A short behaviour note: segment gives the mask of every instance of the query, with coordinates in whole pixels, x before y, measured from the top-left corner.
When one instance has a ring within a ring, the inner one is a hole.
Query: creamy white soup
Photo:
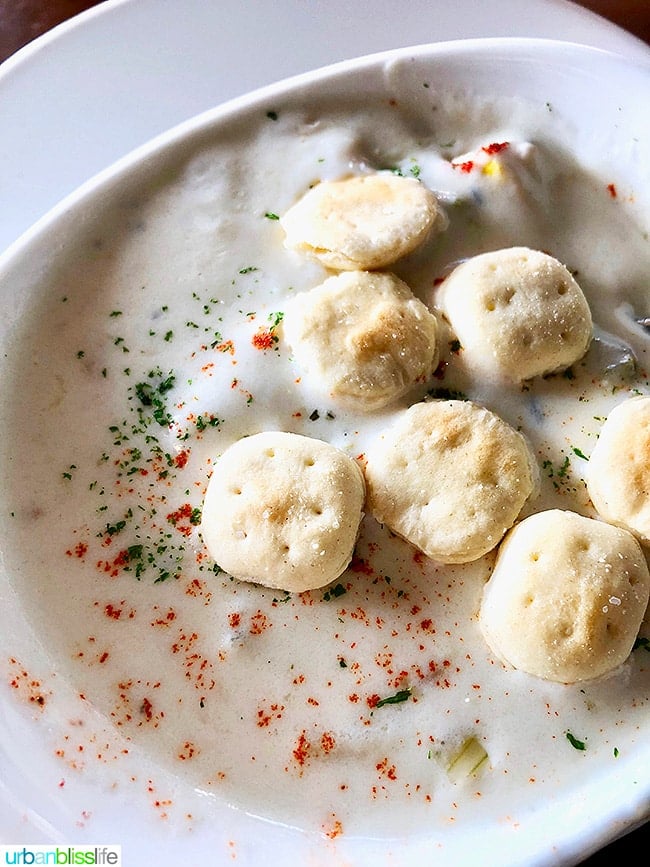
[[[608,677],[571,686],[547,682],[507,668],[493,657],[476,623],[481,594],[494,562],[494,552],[467,566],[444,566],[429,560],[366,515],[350,568],[330,587],[295,595],[233,580],[212,563],[198,529],[207,481],[222,451],[240,437],[266,430],[290,431],[326,440],[357,460],[398,409],[426,397],[468,397],[491,409],[527,436],[539,467],[540,491],[522,514],[558,507],[594,515],[583,480],[587,460],[608,410],[631,394],[649,393],[647,316],[650,251],[647,230],[614,174],[591,174],[555,142],[553,107],[445,99],[424,87],[420,110],[387,103],[301,110],[270,104],[254,123],[234,124],[218,136],[199,138],[97,216],[82,223],[73,249],[60,251],[44,293],[29,299],[6,351],[2,425],[4,564],[22,608],[48,651],[52,669],[34,671],[18,650],[2,662],[10,694],[48,720],[62,774],[122,774],[159,815],[196,816],[224,803],[261,817],[330,836],[428,833],[468,816],[490,815],[490,793],[512,806],[498,820],[515,824],[517,812],[633,749],[648,708],[647,651],[642,645]],[[373,414],[343,410],[301,372],[282,338],[282,315],[289,298],[322,282],[331,272],[284,246],[279,217],[318,180],[389,168],[420,180],[437,194],[448,220],[447,229],[391,268],[430,306],[437,286],[458,260],[499,247],[522,245],[549,252],[569,267],[587,296],[597,330],[587,356],[563,373],[518,384],[494,384],[463,364],[462,350],[443,334],[437,374],[397,403]],[[148,788],[133,769],[136,758],[185,785],[183,805],[164,800],[156,777]],[[99,712],[112,739],[103,746],[71,723],[88,706]]]

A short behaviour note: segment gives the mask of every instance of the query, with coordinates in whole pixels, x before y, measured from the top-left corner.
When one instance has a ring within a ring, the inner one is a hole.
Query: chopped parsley
[[[586,751],[586,745],[584,741],[580,740],[573,735],[570,731],[566,731],[566,737],[569,742],[576,750],[581,751]]]
[[[375,707],[379,708],[385,705],[402,703],[406,701],[411,697],[412,693],[411,689],[407,688],[399,691],[395,694],[379,700]]]
[[[330,599],[339,597],[345,594],[347,590],[341,583],[337,583],[334,587],[324,593],[323,598],[324,601],[330,601]]]
[[[431,389],[427,392],[427,396],[432,399],[451,400],[467,400],[468,396],[464,392],[443,387],[436,387]]]
[[[268,321],[271,323],[270,328],[272,331],[276,329],[282,321],[284,317],[284,313],[280,311],[275,312],[271,312],[268,316]]]
[[[165,427],[169,426],[173,420],[166,407],[164,397],[175,385],[175,376],[170,372],[165,378],[160,370],[156,369],[149,372],[149,381],[137,382],[134,388],[135,395],[142,406],[147,408],[151,407],[153,418],[160,426]]]
[[[557,472],[557,477],[564,478],[567,474],[570,464],[569,456],[565,456],[564,460]]]

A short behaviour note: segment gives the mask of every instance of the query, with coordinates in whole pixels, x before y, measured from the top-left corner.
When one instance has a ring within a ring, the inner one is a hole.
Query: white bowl
[[[152,625],[188,595],[183,579],[156,584],[127,575],[99,580],[96,567],[74,548],[83,535],[82,490],[68,486],[97,459],[95,444],[85,438],[85,425],[102,418],[113,396],[99,388],[103,377],[120,384],[117,369],[175,365],[173,340],[153,342],[154,320],[126,347],[110,315],[88,345],[61,312],[65,287],[80,312],[101,309],[126,292],[160,318],[160,298],[179,300],[191,272],[200,297],[218,275],[214,260],[228,261],[228,245],[217,246],[213,230],[220,218],[210,205],[220,178],[209,158],[225,141],[236,155],[261,118],[272,149],[274,118],[303,112],[308,138],[322,113],[343,108],[357,117],[373,102],[397,102],[422,158],[437,123],[438,147],[453,156],[449,135],[468,122],[458,107],[478,101],[491,107],[469,118],[481,135],[526,133],[548,153],[577,161],[566,188],[576,192],[576,178],[591,189],[584,201],[556,189],[543,206],[549,214],[559,199],[564,204],[549,223],[566,225],[560,252],[586,264],[586,280],[615,286],[612,299],[596,303],[595,318],[619,307],[618,338],[632,333],[624,302],[637,266],[612,261],[610,221],[615,206],[623,211],[617,240],[642,250],[650,203],[650,68],[595,49],[551,41],[492,39],[422,46],[354,60],[269,87],[210,111],[156,139],[83,186],[24,235],[0,260],[0,283],[5,309],[1,329],[4,357],[2,404],[5,538],[0,592],[4,613],[0,718],[2,826],[6,842],[76,844],[121,843],[125,860],[172,865],[180,858],[217,864],[298,863],[331,864],[571,864],[648,817],[650,788],[642,772],[650,760],[642,650],[605,682],[572,686],[549,684],[497,666],[501,692],[472,693],[471,680],[495,665],[472,620],[481,582],[441,605],[439,617],[467,616],[453,636],[426,638],[435,655],[473,651],[477,668],[458,680],[446,714],[465,723],[475,715],[488,721],[479,727],[492,762],[489,771],[455,785],[445,781],[442,743],[421,753],[432,769],[432,804],[400,809],[404,824],[349,833],[354,824],[333,799],[313,809],[341,820],[344,830],[299,827],[295,805],[306,799],[298,773],[291,785],[260,772],[269,812],[258,796],[233,808],[214,794],[218,788],[160,767],[155,747],[165,727],[128,730],[134,741],[121,740],[124,708],[91,693],[102,681],[102,651],[89,641],[105,604],[133,606],[135,631],[122,618],[108,650],[121,674],[132,664],[132,688],[171,666],[169,623]],[[317,167],[291,152],[268,150],[274,158],[266,168],[273,200],[257,199],[260,233],[240,271],[255,264],[256,243],[270,273],[285,256],[295,288],[319,278],[318,268],[283,250],[276,223],[263,215],[287,206],[297,189],[312,180]],[[273,400],[247,401],[238,425],[287,427],[289,416],[268,378]],[[275,287],[265,295],[251,282],[242,285],[241,315],[285,299],[287,289]],[[53,510],[62,529],[71,521],[82,535],[66,534],[49,553],[40,534],[41,511]],[[23,388],[37,388],[39,376],[47,379],[52,406],[22,410]],[[260,355],[249,348],[230,377],[236,393]],[[505,242],[533,244],[535,232],[505,222]],[[576,489],[560,491],[567,508],[589,509],[575,470]],[[101,341],[124,355],[107,363],[108,378],[98,369]],[[360,156],[334,145],[329,153],[337,169]],[[560,423],[540,459],[563,454]],[[584,425],[573,428],[569,447],[589,448]],[[591,271],[584,234],[600,227]],[[214,599],[193,614],[205,628],[217,604]],[[318,428],[298,419],[291,423],[324,437],[330,429],[321,417]],[[174,631],[175,645],[184,647],[188,678],[195,674],[186,640]],[[161,665],[139,655],[141,647],[170,654]],[[459,187],[446,190],[448,210],[469,194]],[[567,730],[586,739],[587,751],[577,751],[566,741]],[[84,538],[92,548],[99,520],[93,510]],[[599,224],[591,207],[597,188],[602,192],[603,219]],[[404,717],[392,716],[403,737],[417,739]],[[480,238],[451,244],[449,249],[467,255]],[[197,410],[210,406],[210,390],[196,388]],[[24,434],[14,446],[6,433],[17,430],[16,407]],[[184,210],[181,224],[166,221],[172,205]],[[615,381],[619,394],[646,381]],[[419,167],[422,178],[439,177],[424,159]],[[390,813],[382,794],[367,807]],[[566,381],[557,386],[566,402],[573,396]],[[203,314],[189,293],[187,303],[197,319]],[[43,482],[44,456],[56,470]],[[28,495],[18,508],[13,500],[20,486]],[[34,310],[47,317],[47,327],[35,325]],[[201,592],[217,595],[217,578]],[[109,272],[121,274],[117,288],[108,281]],[[539,247],[550,237],[548,225],[539,236]],[[184,176],[188,197],[174,185]],[[74,618],[62,627],[60,618],[68,610]],[[27,345],[24,336],[37,334],[40,342]],[[72,387],[77,362],[79,398]],[[345,445],[346,430],[331,435]],[[551,503],[558,489],[546,482]],[[610,388],[598,411],[613,400]],[[526,696],[516,704],[505,692]],[[402,170],[414,164],[404,152]],[[156,718],[150,703],[143,719]],[[155,216],[153,202],[167,202]],[[315,633],[313,655],[322,651]],[[278,249],[269,251],[269,230]],[[534,171],[523,180],[540,183]],[[85,294],[75,297],[77,279]]]

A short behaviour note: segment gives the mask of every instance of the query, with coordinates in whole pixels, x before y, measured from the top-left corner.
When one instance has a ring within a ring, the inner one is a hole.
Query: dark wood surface
[[[101,0],[0,0],[0,62],[31,41],[58,24],[89,8],[100,4]],[[650,0],[582,0],[578,4],[599,14],[650,44]],[[646,860],[650,844],[650,825],[646,825],[613,843],[583,862],[585,867],[625,867],[634,863],[640,858],[642,862]],[[650,775],[650,768],[645,771]]]

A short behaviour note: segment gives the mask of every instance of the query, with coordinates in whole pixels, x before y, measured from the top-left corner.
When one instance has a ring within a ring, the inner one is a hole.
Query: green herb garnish
[[[571,732],[567,731],[566,733],[566,737],[570,744],[577,750],[582,751],[586,751],[586,746],[585,742],[580,740],[574,736]]]
[[[330,599],[339,597],[345,594],[348,590],[340,583],[339,583],[326,592],[323,596],[323,601],[330,601]]]
[[[395,694],[379,700],[375,707],[379,708],[385,705],[402,703],[406,701],[411,697],[412,693],[411,689],[407,688],[399,691]]]

